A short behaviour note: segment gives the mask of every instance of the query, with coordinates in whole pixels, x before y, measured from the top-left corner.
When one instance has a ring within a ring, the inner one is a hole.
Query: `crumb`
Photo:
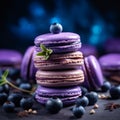
[[[107,99],[111,97],[107,95],[107,97],[105,94],[102,94],[98,95],[98,98],[103,99]]]
[[[35,110],[32,111],[33,114],[37,114],[37,111]]]
[[[90,114],[95,114],[95,110],[93,109],[91,109],[90,112]]]
[[[28,113],[32,113],[32,111],[34,110],[30,109],[29,108]]]
[[[25,112],[28,112],[26,109]]]
[[[98,98],[101,98],[101,95],[99,93]]]
[[[105,104],[105,110],[113,111],[115,109],[120,108],[120,104],[114,103],[113,102]]]
[[[27,117],[28,115],[28,113],[24,111],[20,111],[20,113],[19,111],[17,115],[20,117]]]
[[[37,114],[37,111],[36,110],[28,109],[30,110],[26,110],[18,112],[17,115],[20,117],[28,117],[28,115],[33,114]]]
[[[107,97],[103,94],[101,94],[101,98],[103,99]]]
[[[99,107],[98,104],[95,104],[93,108],[96,109],[100,108]]]

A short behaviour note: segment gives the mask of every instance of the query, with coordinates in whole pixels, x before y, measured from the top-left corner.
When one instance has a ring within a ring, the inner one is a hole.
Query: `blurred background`
[[[102,54],[106,52],[106,51],[110,52],[111,49],[115,52],[120,52],[120,47],[117,45],[120,45],[120,4],[119,0],[1,0],[0,3],[0,48],[4,48],[15,49],[21,51],[23,54],[24,52],[28,46],[34,45],[34,38],[39,35],[49,32],[49,28],[50,24],[54,22],[58,22],[62,24],[64,33],[65,32],[73,32],[77,33],[81,36],[81,40],[83,44],[87,44],[92,46],[96,48],[98,50],[99,54]],[[117,47],[114,46],[111,42],[112,41],[116,42]],[[110,50],[106,50],[107,46],[112,46]],[[117,48],[117,50],[113,49]]]

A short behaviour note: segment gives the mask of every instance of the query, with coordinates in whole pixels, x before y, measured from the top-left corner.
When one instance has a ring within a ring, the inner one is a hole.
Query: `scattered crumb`
[[[113,111],[115,109],[120,108],[120,104],[114,103],[113,102],[105,104],[105,110]]]
[[[111,97],[109,96],[104,94],[100,94],[99,93],[98,98],[103,99],[107,99]]]
[[[26,109],[25,112],[28,112]]]
[[[100,108],[99,107],[98,104],[95,104],[93,108],[96,109]]]
[[[95,114],[95,110],[93,109],[91,109],[90,112],[90,114]]]
[[[37,114],[37,111],[35,110],[32,111],[33,114]]]
[[[32,113],[32,111],[34,110],[30,109],[29,108],[28,113]]]
[[[98,98],[101,98],[101,95],[99,93]]]
[[[102,99],[106,98],[105,94],[101,94],[101,97]]]
[[[30,110],[26,110],[18,112],[17,115],[20,117],[28,117],[28,115],[33,114],[37,114],[37,111],[36,110],[28,109]]]
[[[20,111],[20,113],[19,111],[17,115],[20,117],[27,117],[28,115],[28,113],[24,111]]]

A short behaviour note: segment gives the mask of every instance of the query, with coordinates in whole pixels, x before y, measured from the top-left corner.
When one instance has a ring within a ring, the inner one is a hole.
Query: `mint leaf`
[[[52,49],[48,49],[48,53],[50,54],[54,51]]]
[[[38,56],[43,56],[45,59],[46,60],[49,58],[53,51],[52,49],[48,49],[42,44],[41,43],[40,47],[42,50],[42,51],[37,53]]]
[[[9,71],[10,70],[7,70],[3,73],[2,78],[2,79],[6,79],[8,75]]]
[[[46,54],[44,52],[40,52],[36,54],[39,56],[44,56]]]
[[[41,47],[42,51],[46,51],[48,49],[42,44],[40,44],[40,49]]]
[[[0,86],[7,83],[7,79],[6,81],[9,71],[7,70],[6,70],[1,77],[0,82]]]
[[[49,55],[46,55],[45,58],[46,61],[49,57]]]

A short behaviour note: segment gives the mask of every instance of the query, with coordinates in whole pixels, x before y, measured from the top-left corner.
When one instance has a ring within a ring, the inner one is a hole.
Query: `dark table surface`
[[[41,104],[36,103],[34,104],[33,109],[36,109],[38,113],[35,115],[31,114],[26,117],[22,117],[22,118],[17,116],[17,112],[11,113],[5,113],[2,108],[1,106],[0,111],[0,120],[8,120],[12,119],[13,120],[15,119],[20,120],[18,119],[27,120],[77,120],[75,119],[80,120],[120,120],[120,108],[116,109],[112,110],[114,111],[105,110],[105,104],[108,103],[112,102],[117,103],[119,103],[120,105],[120,99],[116,100],[109,100],[103,99],[99,99],[97,103],[99,106],[99,108],[97,109],[95,109],[95,114],[92,114],[92,115],[89,113],[90,111],[93,107],[94,106],[88,106],[84,109],[86,109],[86,113],[81,117],[83,118],[78,118],[78,119],[74,117],[71,110],[70,110],[73,106],[66,107],[62,109],[59,113],[55,114],[49,114],[45,109],[45,107],[40,105]],[[16,111],[20,111],[22,109],[18,107]]]

